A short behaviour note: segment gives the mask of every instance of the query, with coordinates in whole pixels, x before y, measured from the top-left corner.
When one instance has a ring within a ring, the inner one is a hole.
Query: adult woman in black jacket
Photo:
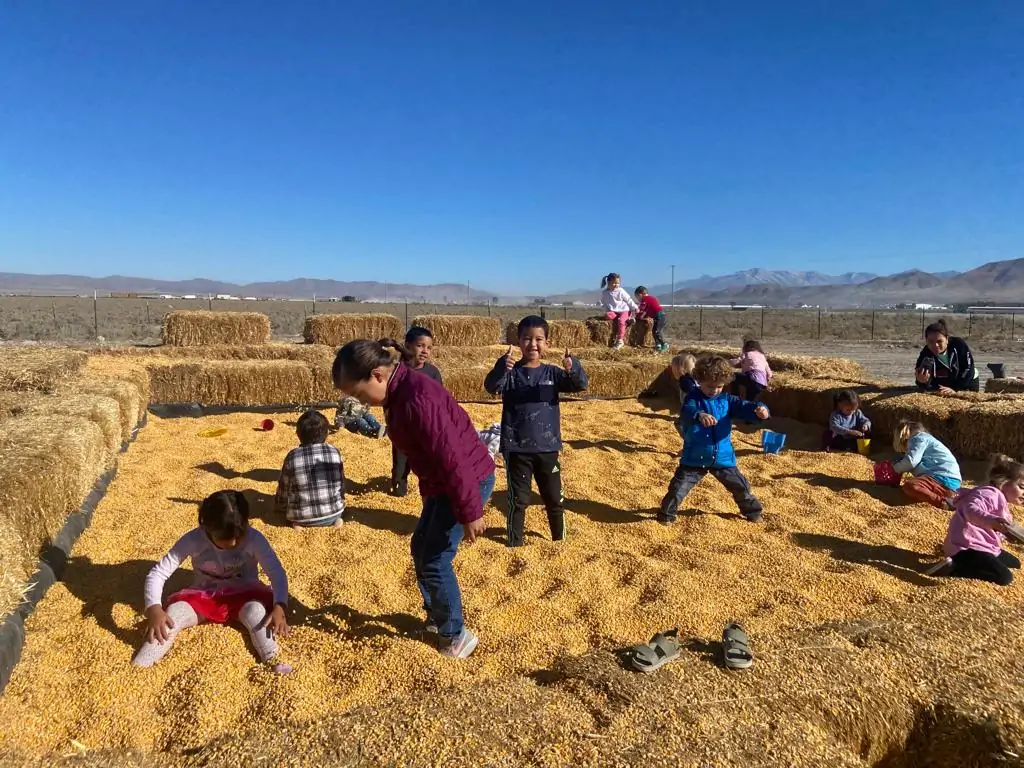
[[[979,376],[970,348],[962,338],[950,336],[945,321],[940,319],[925,328],[926,344],[920,353],[915,366],[915,375],[917,386],[920,390],[948,394],[958,391],[979,391]]]

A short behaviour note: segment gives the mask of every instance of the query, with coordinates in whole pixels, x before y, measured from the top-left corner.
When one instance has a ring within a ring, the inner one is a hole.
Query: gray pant
[[[166,655],[178,634],[183,629],[196,626],[202,621],[187,602],[174,602],[167,609],[167,613],[175,627],[170,630],[168,639],[162,643],[158,641],[147,641],[138,650],[132,661],[133,665],[140,667],[150,667]],[[260,661],[268,661],[278,654],[278,646],[269,629],[257,629],[267,616],[265,606],[260,601],[249,601],[239,610],[239,621],[249,632],[253,647]]]
[[[662,502],[658,515],[659,521],[670,522],[676,519],[678,508],[692,488],[700,482],[706,474],[711,474],[732,494],[742,514],[750,520],[756,520],[760,518],[762,510],[761,502],[754,496],[746,479],[737,467],[709,468],[690,467],[680,464],[671,480],[668,491]]]

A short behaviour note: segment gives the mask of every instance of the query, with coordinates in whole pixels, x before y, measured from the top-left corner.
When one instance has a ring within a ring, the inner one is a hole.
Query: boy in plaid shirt
[[[342,457],[337,448],[325,442],[328,434],[328,421],[320,411],[310,410],[302,414],[297,423],[297,430],[300,446],[291,450],[284,461],[278,485],[275,503],[276,511],[285,514],[292,528],[342,526],[345,505],[344,492],[345,477]]]

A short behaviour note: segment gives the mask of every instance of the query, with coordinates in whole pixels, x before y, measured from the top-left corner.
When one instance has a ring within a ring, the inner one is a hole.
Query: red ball
[[[261,424],[263,431],[270,431],[274,429],[275,424],[273,420],[268,418],[263,420]]]

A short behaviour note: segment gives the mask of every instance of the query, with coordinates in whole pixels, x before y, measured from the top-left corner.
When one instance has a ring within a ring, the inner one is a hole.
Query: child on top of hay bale
[[[344,428],[353,433],[376,439],[383,437],[385,430],[384,426],[380,423],[367,407],[354,398],[350,397],[344,397],[340,400],[335,417],[335,428]]]
[[[940,508],[950,508],[950,498],[960,489],[962,482],[961,472],[957,461],[949,449],[927,431],[922,424],[906,419],[900,422],[894,432],[893,447],[898,454],[903,454],[903,458],[893,464],[893,469],[898,473],[912,472],[914,477],[906,480],[902,485],[905,494],[915,502],[925,502]]]
[[[607,319],[613,323],[613,348],[620,349],[624,346],[627,326],[632,322],[632,314],[638,311],[638,306],[628,292],[621,287],[621,276],[616,273],[611,273],[602,277],[601,286],[602,290],[601,303],[605,310]]]
[[[1024,494],[1024,465],[1001,453],[991,456],[985,485],[959,492],[954,503],[954,514],[951,519],[944,544],[945,552],[952,562],[951,576],[985,581],[1005,586],[1013,581],[1012,569],[1019,569],[1021,564],[1019,559],[1001,548],[1006,532],[1014,521],[1009,509],[1009,504],[1019,504]]]
[[[871,429],[871,422],[860,409],[859,395],[852,390],[842,390],[834,395],[833,402],[834,407],[830,417],[829,426],[825,431],[822,438],[823,449],[828,452],[858,452],[858,439],[869,437]]]
[[[148,574],[145,581],[145,612],[148,623],[146,640],[131,661],[137,667],[150,667],[166,655],[180,630],[208,621],[222,624],[237,620],[248,630],[252,645],[261,662],[270,664],[279,651],[275,636],[287,636],[288,579],[279,559],[264,536],[249,526],[249,504],[241,492],[229,490],[214,493],[200,504],[197,527],[182,536]],[[188,557],[192,559],[193,586],[170,595],[165,609],[161,602],[162,591],[167,580]],[[272,664],[271,669],[281,675],[293,671],[287,664]],[[269,589],[259,578],[260,567],[272,583]]]
[[[658,353],[668,351],[669,345],[664,341],[663,331],[667,323],[667,316],[658,300],[650,294],[645,286],[638,286],[634,292],[639,303],[637,313],[637,317],[651,326],[655,344],[655,349]]]
[[[559,454],[561,447],[559,393],[585,391],[589,382],[581,363],[566,350],[561,367],[542,362],[548,347],[548,324],[543,318],[533,315],[522,318],[518,326],[519,343],[523,358],[518,362],[513,361],[511,344],[506,354],[497,360],[493,369],[485,378],[484,387],[491,394],[501,394],[503,403],[500,442],[505,461],[510,497],[507,524],[507,547],[517,547],[524,543],[525,515],[534,478],[546,508],[552,540],[561,541],[565,536],[563,499]]]
[[[770,414],[763,404],[746,401],[723,391],[733,378],[733,368],[729,361],[719,356],[710,356],[697,362],[693,373],[699,386],[687,396],[683,406],[678,428],[684,439],[683,452],[658,514],[658,522],[668,526],[676,521],[679,506],[692,488],[709,472],[730,491],[744,517],[751,522],[759,522],[762,516],[762,504],[753,494],[746,479],[738,469],[735,452],[731,443],[732,419],[739,418],[750,421],[768,419]]]
[[[434,343],[432,331],[427,328],[413,325],[407,332],[405,338],[405,348],[409,356],[409,361],[402,363],[411,369],[427,376],[443,386],[442,376],[440,370],[430,362]],[[409,469],[406,457],[392,445],[392,459],[391,492],[393,496],[404,497],[407,493],[407,488]]]
[[[732,387],[732,394],[745,397],[749,400],[756,400],[764,389],[768,386],[773,374],[759,341],[750,338],[743,344],[741,356],[730,361],[733,366],[742,370],[735,378]]]
[[[296,431],[301,445],[288,452],[282,467],[275,499],[275,511],[284,514],[293,528],[342,526],[345,506],[345,477],[342,456],[336,447],[326,443],[328,432],[328,421],[318,410],[308,410],[298,418]]]
[[[408,456],[409,464],[420,480],[423,510],[410,546],[414,567],[427,616],[426,631],[438,633],[442,655],[455,659],[466,659],[478,646],[478,637],[464,625],[461,594],[452,563],[463,537],[471,543],[485,531],[483,510],[493,491],[495,465],[468,414],[444,387],[395,361],[388,350],[396,348],[405,360],[410,353],[391,339],[381,341],[355,340],[340,348],[332,368],[332,378],[337,388],[367,404],[382,405],[387,401],[389,426],[392,442]]]

